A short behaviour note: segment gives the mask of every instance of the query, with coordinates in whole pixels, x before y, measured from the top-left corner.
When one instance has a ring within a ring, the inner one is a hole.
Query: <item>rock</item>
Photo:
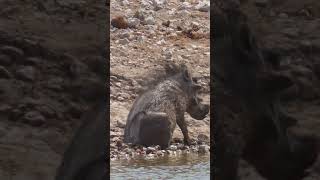
[[[8,112],[12,107],[9,105],[5,104],[1,104],[0,107],[0,112]]]
[[[170,145],[170,147],[168,149],[172,151],[176,151],[178,149],[177,146],[173,145]]]
[[[6,66],[11,64],[12,62],[12,60],[10,56],[3,54],[1,54],[0,57],[0,65],[2,65]]]
[[[201,12],[209,12],[210,10],[210,4],[209,3],[204,1],[200,1],[199,3],[195,8]]]
[[[118,43],[122,45],[126,45],[129,44],[130,41],[126,38],[122,39],[120,39],[119,38]]]
[[[119,148],[123,146],[123,144],[121,140],[119,140],[116,142],[116,146]]]
[[[63,86],[62,88],[63,83],[63,79],[59,77],[55,77],[57,78],[49,79],[47,82],[47,88],[51,89],[52,90],[62,90]]]
[[[164,7],[167,3],[167,0],[152,0],[152,4],[154,8],[155,11],[157,11],[164,8]]]
[[[13,76],[5,67],[1,66],[0,67],[0,78],[7,79],[11,79]]]
[[[4,53],[4,54],[8,55],[14,59],[14,60],[18,60],[24,57],[24,51],[18,48],[11,46],[4,46],[0,48],[0,52]]]
[[[208,136],[204,134],[199,134],[197,138],[199,140],[197,141],[201,143],[204,142],[209,142],[209,140],[210,140]]]
[[[198,152],[201,153],[205,153],[209,152],[210,147],[209,146],[204,144],[205,145],[199,145],[199,147]]]
[[[124,29],[128,28],[128,23],[126,19],[122,16],[118,16],[114,18],[111,20],[111,25],[115,27],[120,29]]]
[[[129,32],[127,31],[120,33],[118,36],[120,39],[129,38],[130,36]]]
[[[183,10],[190,9],[192,7],[190,3],[188,2],[183,2],[178,8],[178,10]]]
[[[129,28],[135,28],[140,24],[140,20],[137,18],[128,18],[128,24]]]
[[[145,15],[144,11],[140,10],[139,10],[135,12],[134,17],[135,18],[139,19],[140,21],[144,21],[145,19]]]
[[[288,28],[284,29],[282,33],[291,38],[298,37],[299,35],[299,29],[297,28]]]
[[[117,127],[121,128],[125,128],[125,123],[123,123],[119,121],[117,121]]]
[[[35,65],[40,64],[43,60],[41,58],[37,57],[29,57],[25,59],[24,64],[25,65]]]
[[[268,5],[269,1],[267,0],[255,0],[255,5],[258,7],[266,7]]]
[[[156,151],[156,148],[152,147],[148,147],[146,151],[147,155],[148,154],[152,153]]]
[[[149,17],[145,18],[144,23],[146,25],[154,25],[155,23],[155,19],[151,16],[147,16]]]
[[[45,119],[43,115],[40,112],[36,111],[29,111],[31,112],[27,112],[23,117],[23,121],[24,120],[28,123],[33,126],[40,126],[44,124],[45,123]]]
[[[31,81],[35,80],[36,76],[36,71],[34,67],[30,66],[24,66],[20,68],[16,71],[16,75],[18,79],[24,80]]]
[[[170,25],[170,21],[169,20],[167,21],[162,22],[162,25],[166,27],[169,27]]]
[[[313,71],[310,69],[301,65],[294,65],[292,66],[291,67],[291,73],[293,76],[304,77],[305,77],[311,80],[313,76]]]
[[[280,13],[278,16],[281,18],[285,18],[284,19],[289,17],[288,14],[284,13]]]
[[[125,0],[121,0],[120,3],[122,6],[125,6],[130,4],[129,1]]]

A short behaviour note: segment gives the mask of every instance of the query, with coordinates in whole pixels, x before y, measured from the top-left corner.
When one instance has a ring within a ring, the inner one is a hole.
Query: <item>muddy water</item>
[[[126,179],[135,180],[167,179],[170,180],[181,180],[179,179],[188,180],[210,180],[210,156],[206,155],[190,154],[192,153],[175,156],[167,156],[159,158],[151,159],[144,159],[140,158],[132,160],[111,161],[111,166],[110,179],[113,180],[128,180]]]

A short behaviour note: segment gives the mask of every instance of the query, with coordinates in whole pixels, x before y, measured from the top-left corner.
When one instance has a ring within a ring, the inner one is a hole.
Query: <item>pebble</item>
[[[178,10],[186,10],[191,8],[192,7],[190,3],[188,2],[183,2],[178,8]]]
[[[18,79],[31,81],[35,80],[36,76],[36,71],[34,67],[30,66],[24,66],[20,68],[16,71],[16,75]]]
[[[4,54],[8,55],[13,58],[13,59],[18,60],[21,58],[23,58],[24,54],[24,51],[18,48],[11,46],[4,46],[0,48],[0,52],[4,53]]]
[[[171,146],[167,149],[174,151],[176,151],[178,149],[176,145],[169,145]]]
[[[288,18],[289,17],[288,14],[284,13],[280,13],[278,16],[281,18]]]
[[[134,17],[135,18],[139,19],[140,21],[144,21],[145,19],[145,12],[141,10],[139,10],[135,12]]]
[[[144,23],[147,25],[154,25],[155,23],[155,19],[151,16],[147,16],[149,17],[145,18]]]
[[[118,43],[122,45],[126,45],[129,44],[130,41],[126,38],[122,39],[120,39],[119,38]]]
[[[210,10],[210,4],[208,2],[200,1],[198,5],[195,7],[198,11],[203,12],[209,12]]]
[[[146,151],[147,155],[148,154],[155,152],[157,150],[153,147],[148,147]]]
[[[209,152],[210,147],[208,145],[202,144],[204,145],[200,145],[198,149],[198,152],[201,153],[205,153]]]
[[[9,79],[11,79],[13,76],[5,67],[1,66],[0,67],[0,78]]]
[[[135,28],[140,24],[140,20],[137,18],[128,18],[128,26],[131,28]]]
[[[126,18],[122,16],[118,16],[114,18],[111,20],[111,25],[115,27],[120,29],[124,29],[128,28],[128,23],[126,19],[124,19]]]
[[[37,111],[29,111],[31,112],[27,112],[24,116],[23,119],[29,123],[30,125],[35,126],[42,126],[40,125],[44,124],[45,120],[44,116],[39,112]]]

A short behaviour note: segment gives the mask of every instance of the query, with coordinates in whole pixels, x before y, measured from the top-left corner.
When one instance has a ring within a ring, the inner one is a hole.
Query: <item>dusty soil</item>
[[[124,28],[118,28],[111,26],[110,35],[110,55],[111,59],[110,66],[110,90],[111,94],[110,125],[111,156],[116,155],[119,149],[118,145],[122,143],[126,119],[134,100],[140,92],[147,84],[148,77],[156,72],[161,73],[163,70],[161,65],[165,62],[170,61],[177,63],[186,63],[190,68],[194,76],[200,77],[199,81],[203,86],[203,90],[202,94],[204,102],[209,103],[209,92],[210,70],[209,65],[210,51],[209,36],[210,32],[209,17],[209,12],[203,12],[197,9],[198,1],[187,1],[183,3],[179,1],[169,1],[164,4],[160,4],[167,1],[158,1],[158,6],[153,4],[148,1],[135,0],[133,1],[111,1],[110,7],[111,11],[110,16],[111,20],[120,16],[129,22],[133,20],[138,21],[137,25]],[[202,121],[195,120],[186,114],[186,119],[190,137],[197,140],[198,136],[205,137],[209,142],[210,130],[210,120],[209,115]],[[174,133],[174,139],[182,140],[182,134],[178,126]],[[140,16],[135,16],[136,12],[140,12]],[[191,35],[184,32],[188,31],[192,31]],[[144,16],[146,24],[142,19],[141,16]],[[169,26],[165,24],[170,21]]]
[[[294,128],[301,131],[320,135],[320,125],[319,121],[320,113],[319,84],[320,80],[319,71],[320,55],[319,57],[320,40],[319,29],[320,25],[319,16],[320,5],[319,1],[312,0],[306,1],[291,0],[283,1],[259,1],[264,3],[257,4],[258,1],[249,0],[240,4],[242,9],[248,16],[250,24],[260,42],[262,48],[271,50],[280,55],[280,64],[282,69],[286,70],[295,82],[294,86],[284,93],[283,100],[284,105],[289,114],[298,120],[298,127]],[[241,171],[247,172],[242,175],[243,179],[263,179],[252,170],[247,171],[247,165],[244,165]],[[310,169],[311,175],[304,179],[320,179],[319,161]]]
[[[54,179],[56,169],[60,163],[61,157],[74,131],[80,123],[79,118],[86,109],[91,106],[88,95],[96,90],[99,84],[91,79],[97,79],[100,74],[95,66],[105,68],[101,63],[105,60],[102,55],[106,53],[105,33],[106,11],[105,4],[94,1],[57,1],[55,5],[54,0],[36,1],[1,0],[0,4],[2,8],[0,12],[0,82],[0,96],[1,100],[0,113],[1,118],[0,133],[0,176],[2,180],[17,179],[31,179],[35,180]],[[79,98],[81,94],[83,98]]]

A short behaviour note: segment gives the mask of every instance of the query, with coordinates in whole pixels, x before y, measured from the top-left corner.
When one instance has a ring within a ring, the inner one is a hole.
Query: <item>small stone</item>
[[[178,8],[178,10],[183,10],[190,9],[192,7],[189,2],[183,2]]]
[[[8,55],[13,58],[13,59],[18,60],[21,58],[23,58],[24,54],[24,51],[18,48],[11,46],[4,46],[0,48],[0,52],[4,53],[4,54]]]
[[[121,140],[118,140],[116,143],[116,145],[118,148],[123,146],[123,144]]]
[[[125,0],[121,0],[120,4],[122,5],[120,6],[125,6],[130,4],[129,1]]]
[[[37,57],[29,57],[27,58],[26,59],[24,64],[27,65],[34,65],[38,64],[43,60]]]
[[[202,1],[200,2],[199,3],[195,8],[199,11],[202,12],[209,12],[210,10],[210,4],[206,2]]]
[[[209,137],[207,135],[203,134],[199,134],[197,138],[198,140],[198,142],[209,142]]]
[[[135,28],[140,24],[140,20],[137,18],[129,18],[128,21],[128,26],[131,28]]]
[[[29,123],[30,125],[35,126],[40,126],[44,124],[45,120],[45,119],[41,113],[37,111],[29,111],[31,112],[27,112],[24,116],[23,119]]]
[[[278,16],[281,18],[288,18],[289,17],[288,14],[284,13],[280,13]]]
[[[169,150],[176,151],[177,150],[177,146],[173,145],[170,145],[169,149],[168,147]]]
[[[145,19],[144,24],[149,25],[154,25],[155,23],[155,19],[151,16],[149,16]]]
[[[22,67],[16,71],[16,75],[18,79],[24,80],[31,81],[35,80],[36,76],[36,71],[34,67],[30,66],[24,66]]]
[[[129,44],[130,41],[126,38],[118,40],[118,43],[122,45],[126,45]]]
[[[120,29],[124,29],[128,28],[128,23],[126,19],[122,16],[118,16],[114,18],[111,20],[111,25],[115,27]]]
[[[1,66],[0,67],[0,78],[9,79],[11,79],[13,76],[5,67]]]
[[[141,10],[139,10],[135,12],[134,17],[135,18],[139,19],[140,21],[144,21],[145,19],[145,14],[144,16],[145,13]]]
[[[125,124],[119,121],[117,121],[117,127],[121,128],[125,128]]]
[[[205,145],[200,145],[198,151],[200,153],[205,153],[209,152],[210,147],[209,146],[204,144]]]
[[[162,22],[162,25],[166,27],[169,27],[170,25],[170,21],[169,20],[167,21]]]
[[[3,54],[1,54],[0,57],[0,65],[6,65],[4,66],[9,65],[12,63],[12,58],[11,60],[10,56]]]
[[[2,104],[1,106],[0,104],[0,112],[5,112],[9,111],[12,107],[11,106],[6,104]]]
[[[148,147],[146,151],[147,154],[152,153],[156,151],[156,148],[152,147]]]

